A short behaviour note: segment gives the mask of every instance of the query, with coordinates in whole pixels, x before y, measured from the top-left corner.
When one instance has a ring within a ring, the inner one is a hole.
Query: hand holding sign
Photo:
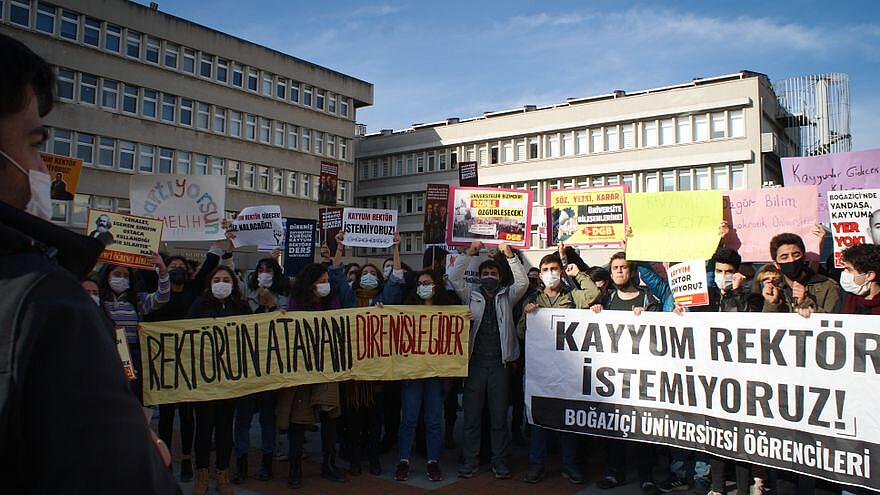
[[[764,282],[762,294],[766,302],[770,304],[777,304],[779,300],[779,292],[777,287],[769,280]]]
[[[154,255],[153,261],[158,268],[158,272],[160,277],[165,277],[167,274],[167,267],[161,255],[157,251]]]

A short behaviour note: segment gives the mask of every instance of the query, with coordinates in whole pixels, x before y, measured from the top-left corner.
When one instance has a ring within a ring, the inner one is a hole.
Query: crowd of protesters
[[[674,304],[661,264],[627,259],[624,250],[611,256],[606,266],[588,266],[573,248],[561,246],[527,271],[520,254],[503,243],[478,265],[478,284],[466,281],[464,271],[484,247],[477,241],[460,254],[450,273],[445,273],[445,250],[429,247],[418,270],[401,263],[397,236],[390,257],[383,264],[343,265],[345,236],[339,233],[333,258],[307,266],[294,276],[283,273],[275,255],[259,260],[245,282],[232,262],[232,236],[212,245],[202,261],[155,254],[153,271],[95,262],[103,247],[99,240],[70,232],[49,222],[49,182],[36,149],[45,137],[40,119],[52,108],[53,75],[49,65],[20,43],[0,35],[0,195],[0,283],[6,296],[0,308],[0,373],[0,486],[16,493],[69,492],[114,493],[174,493],[179,491],[172,473],[182,481],[194,480],[193,495],[208,493],[212,449],[217,492],[226,495],[249,477],[250,433],[257,414],[260,433],[258,480],[273,479],[273,461],[288,461],[287,486],[302,487],[305,432],[320,428],[322,477],[341,484],[350,476],[361,476],[364,462],[372,476],[384,473],[379,454],[392,449],[399,453],[393,476],[401,482],[411,477],[414,451],[424,454],[423,474],[431,481],[443,480],[440,449],[457,447],[452,431],[462,408],[459,477],[470,478],[487,466],[497,479],[511,478],[510,444],[528,445],[528,466],[521,479],[535,484],[547,475],[548,445],[555,437],[561,456],[561,475],[574,485],[586,482],[584,453],[591,446],[604,449],[604,474],[596,485],[605,490],[625,484],[633,471],[645,495],[697,489],[712,495],[727,493],[726,481],[735,481],[738,495],[748,494],[750,486],[786,494],[841,490],[817,479],[680,449],[556,432],[523,422],[523,367],[542,365],[529,362],[523,344],[528,328],[526,315],[546,307],[594,310],[687,312]],[[121,327],[135,369],[139,371],[138,323],[227,316],[277,311],[317,311],[385,305],[467,305],[470,319],[468,376],[464,379],[432,378],[394,382],[353,381],[299,386],[228,399],[159,406],[157,437],[142,414],[140,380],[125,380],[116,354],[114,332]],[[797,313],[808,319],[812,313],[880,314],[880,245],[856,245],[842,252],[843,271],[808,261],[803,238],[783,231],[766,246],[772,262],[757,266],[742,261],[737,251],[721,244],[706,266],[711,286],[709,305],[692,311]],[[176,414],[179,422],[180,464],[168,470]]]

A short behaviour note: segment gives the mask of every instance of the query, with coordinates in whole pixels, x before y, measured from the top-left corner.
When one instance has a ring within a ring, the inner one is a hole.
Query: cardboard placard
[[[552,231],[550,236],[551,244],[563,243],[567,245],[622,244],[626,233],[626,215],[625,202],[626,186],[610,186],[606,187],[569,189],[551,189],[547,191],[547,205],[549,205]]]
[[[295,276],[306,266],[314,262],[315,256],[316,228],[318,223],[314,220],[295,218],[285,218],[285,225],[286,233],[284,245],[284,253],[283,262],[284,272],[286,276]]]
[[[667,271],[667,275],[672,293],[676,304],[682,307],[691,307],[709,305],[708,281],[705,266],[705,261],[701,260],[695,260],[676,264],[670,266]]]
[[[226,176],[154,174],[152,175],[133,175],[130,180],[131,210],[133,214],[162,220],[165,225],[165,241],[196,241],[225,239],[225,233],[222,227],[222,221],[225,217]]]
[[[697,259],[709,259],[714,254],[719,242],[718,230],[722,219],[722,191],[681,191],[676,192],[642,193],[627,193],[626,198],[629,225],[632,229],[632,237],[627,239],[626,254],[628,260],[679,262]]]
[[[99,261],[138,268],[151,269],[155,266],[154,261],[154,253],[158,252],[162,237],[163,229],[163,223],[159,220],[151,218],[122,214],[110,211],[89,209],[87,224],[90,229],[88,235],[97,239],[104,243],[105,247],[99,257]]]
[[[339,166],[336,164],[322,161],[320,165],[319,188],[319,204],[334,206],[337,204],[338,174]]]
[[[453,187],[450,192],[448,208],[451,221],[447,221],[446,244],[451,245],[467,245],[477,240],[488,246],[495,246],[505,243],[513,247],[525,249],[529,248],[530,238],[532,203],[532,191],[512,189]]]
[[[447,213],[449,193],[449,185],[445,184],[428,184],[426,189],[425,208],[423,232],[423,241],[424,245],[440,244],[445,242],[445,236],[447,220]]]
[[[238,214],[231,224],[230,229],[235,235],[233,241],[234,247],[251,246],[257,246],[259,251],[269,252],[281,248],[284,237],[284,227],[281,215],[281,209],[279,205],[247,206]]]
[[[394,235],[397,230],[397,210],[356,208],[345,208],[343,212],[343,223],[342,227],[345,234],[344,245],[352,247],[385,248],[393,246]]]
[[[459,187],[476,187],[479,185],[478,174],[478,163],[475,161],[470,161],[466,162],[458,162],[459,172]]]
[[[831,191],[827,193],[832,236],[833,236],[835,267],[843,268],[839,255],[848,247],[859,244],[880,244],[880,189],[865,189],[865,190]]]
[[[83,167],[83,161],[80,159],[57,155],[41,152],[40,155],[47,169],[51,180],[50,193],[51,200],[68,201],[73,200],[77,190],[79,178]]]

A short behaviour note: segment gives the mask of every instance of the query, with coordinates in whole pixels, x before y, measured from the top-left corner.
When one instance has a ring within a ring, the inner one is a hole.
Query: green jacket
[[[542,291],[538,292],[528,303],[534,303],[543,308],[588,309],[599,294],[599,289],[589,277],[585,273],[581,272],[575,277],[575,281],[580,289],[567,290],[563,288],[556,300],[551,302],[550,298]],[[517,325],[517,332],[520,339],[524,338],[526,327],[526,314],[524,311]]]
[[[817,313],[833,313],[837,310],[840,297],[839,287],[836,282],[820,274],[811,273],[804,284],[806,291],[806,296],[801,304],[795,303],[791,288],[787,285],[782,289],[778,303],[772,304],[764,300],[763,312],[794,312],[798,309],[810,307]]]

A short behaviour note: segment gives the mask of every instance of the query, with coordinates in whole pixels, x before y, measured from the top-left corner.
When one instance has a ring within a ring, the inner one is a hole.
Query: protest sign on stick
[[[424,222],[423,231],[423,241],[424,245],[441,244],[445,242],[445,236],[447,220],[447,213],[449,193],[449,185],[445,184],[428,184],[426,189]]]
[[[321,257],[325,259],[330,259],[336,254],[336,235],[342,230],[342,218],[343,208],[319,208],[320,250]]]
[[[880,485],[880,415],[876,410],[876,391],[880,386],[880,338],[874,316],[818,314],[806,319],[794,313],[687,313],[680,315],[659,312],[601,311],[543,308],[527,315],[525,381],[526,404],[529,423],[562,431],[672,446],[877,490]]]
[[[225,194],[226,176],[154,174],[156,175],[133,175],[130,180],[131,208],[132,214],[160,219],[164,222],[164,241],[198,241],[223,239],[225,235],[222,224],[225,214]]]
[[[719,228],[722,218],[722,195],[720,191],[682,191],[678,192],[643,193],[627,193],[626,198],[628,224],[632,230],[632,237],[627,238],[626,251],[627,259],[633,260],[678,262],[699,259],[709,259],[714,254],[719,242]]]
[[[694,260],[696,261],[685,262],[672,265],[668,268],[667,273],[670,287],[676,304],[681,307],[687,307],[704,306],[709,304],[709,297],[707,277],[704,260]]]
[[[284,237],[284,229],[280,205],[246,206],[236,217],[230,225],[230,231],[234,234],[233,243],[235,247],[250,246],[258,246],[258,251],[272,251],[280,248]]]
[[[342,228],[345,235],[344,244],[350,247],[388,248],[394,243],[394,235],[397,229],[397,210],[353,208],[345,208],[343,212],[343,223]]]
[[[476,187],[479,185],[478,176],[478,165],[476,161],[458,162],[459,172],[459,186],[464,187]]]
[[[551,227],[550,244],[563,243],[567,245],[621,244],[625,236],[626,221],[625,198],[626,186],[611,186],[607,187],[572,189],[551,189],[547,191],[547,200],[550,210]]]
[[[286,277],[295,276],[306,266],[314,262],[315,255],[316,231],[316,226],[317,222],[315,220],[295,218],[286,218],[285,223],[286,235],[284,245],[283,267]]]
[[[163,224],[160,220],[89,208],[88,215],[89,236],[96,238],[104,243],[105,247],[98,260],[130,267],[151,269],[155,266],[154,257],[160,246],[163,230]]]
[[[319,187],[319,203],[323,205],[328,205],[335,206],[337,202],[338,172],[339,166],[336,164],[322,161],[320,166]]]
[[[839,256],[846,248],[858,244],[880,244],[880,189],[865,189],[866,190],[831,191],[827,193],[832,236],[833,236],[835,267],[840,268],[844,267]]]
[[[123,327],[116,327],[114,332],[115,336],[117,351],[120,358],[124,374],[129,381],[135,380],[137,376],[136,372],[132,363],[124,329]]]
[[[528,249],[530,241],[532,195],[530,191],[524,190],[489,188],[471,188],[453,187],[450,192],[448,208],[451,221],[447,221],[446,244],[451,245],[466,245],[478,240],[487,246],[495,246],[505,243],[513,247]]]
[[[64,156],[41,152],[40,155],[47,169],[51,180],[50,192],[51,199],[66,201],[73,200],[78,186],[79,179],[83,165],[83,160]]]
[[[282,313],[278,312],[220,318],[195,319],[141,324],[139,335],[142,354],[142,370],[144,401],[146,405],[236,398],[263,391],[308,384],[350,380],[410,380],[433,377],[461,377],[467,375],[469,323],[466,306],[418,306],[373,307],[313,312],[302,311]]]

